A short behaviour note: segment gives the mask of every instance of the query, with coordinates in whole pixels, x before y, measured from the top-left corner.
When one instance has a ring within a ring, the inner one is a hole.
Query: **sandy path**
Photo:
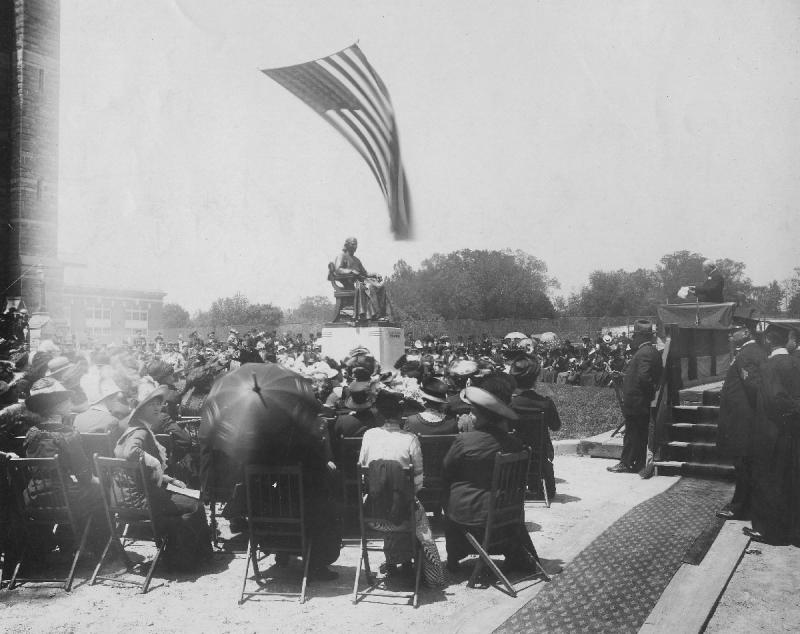
[[[245,561],[243,555],[218,555],[213,569],[197,579],[180,581],[156,578],[149,593],[141,596],[133,587],[107,583],[93,587],[84,582],[90,571],[81,569],[73,593],[47,587],[24,587],[0,594],[0,628],[10,632],[228,632],[254,632],[375,631],[392,632],[454,630],[485,632],[500,624],[537,592],[542,582],[523,582],[519,599],[510,598],[495,589],[466,589],[467,570],[442,591],[423,590],[420,607],[416,610],[404,603],[392,604],[392,598],[351,604],[350,599],[358,554],[355,542],[348,542],[334,568],[340,575],[338,581],[309,585],[309,599],[303,606],[292,600],[271,597],[237,605]],[[645,482],[635,475],[606,473],[605,469],[612,461],[574,456],[557,456],[555,464],[559,494],[549,510],[541,503],[527,503],[525,511],[532,537],[547,569],[553,573],[568,563],[601,532],[634,505],[666,489],[676,480],[662,476]],[[445,547],[443,536],[436,539],[444,559]]]

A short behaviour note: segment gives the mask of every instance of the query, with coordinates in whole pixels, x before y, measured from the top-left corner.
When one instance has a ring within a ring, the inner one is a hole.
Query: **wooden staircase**
[[[659,460],[655,461],[657,475],[687,475],[712,478],[734,478],[734,469],[729,459],[720,456],[716,445],[719,410],[719,394],[717,390],[703,391],[701,398],[696,398],[697,391],[685,395],[681,393],[681,404],[672,408],[670,420],[666,430],[666,440],[661,446]]]

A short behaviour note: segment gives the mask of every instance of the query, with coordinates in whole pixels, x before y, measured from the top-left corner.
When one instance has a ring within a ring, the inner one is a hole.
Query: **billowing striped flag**
[[[354,44],[338,53],[306,63],[275,69],[266,69],[262,71],[306,103],[343,135],[366,161],[376,179],[387,202],[391,221],[391,228],[397,240],[411,237],[411,204],[408,187],[401,159],[398,132],[390,97],[385,85],[358,46]]]

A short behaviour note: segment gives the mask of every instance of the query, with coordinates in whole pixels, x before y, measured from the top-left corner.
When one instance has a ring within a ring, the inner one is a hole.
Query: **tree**
[[[162,310],[162,314],[163,326],[166,328],[184,328],[190,325],[190,317],[189,312],[177,303],[164,303]]]
[[[583,287],[578,299],[581,315],[601,317],[654,314],[660,289],[658,275],[653,271],[646,269],[638,269],[632,273],[620,269],[615,271],[594,271],[590,276],[588,285]]]
[[[555,309],[547,293],[558,284],[546,275],[547,267],[541,260],[521,251],[494,251],[465,249],[447,254],[435,254],[421,263],[419,270],[415,270],[402,260],[397,262],[388,283],[393,305],[400,318],[434,318],[450,319],[469,318],[479,320],[513,317],[531,318],[552,317]]]
[[[789,315],[796,316],[800,316],[800,267],[795,267],[793,277],[786,280],[781,284],[784,291],[784,297],[786,304],[786,310]]]
[[[693,285],[701,282],[705,279],[702,268],[703,256],[697,253],[684,250],[664,255],[660,260],[660,264],[656,267],[656,272],[659,278],[661,288],[660,295],[660,300],[675,302],[678,290],[683,286]]]
[[[316,323],[329,321],[332,317],[335,306],[329,298],[322,296],[310,296],[302,299],[296,309],[285,310],[285,316],[284,321],[287,323]]]
[[[763,286],[753,287],[749,297],[761,307],[765,315],[778,315],[781,311],[785,291],[775,279],[769,285]]]
[[[705,258],[700,254],[684,250],[668,254],[662,257],[656,271],[660,279],[661,285],[661,300],[675,302],[677,293],[680,287],[702,283],[706,278],[702,268],[702,264]],[[725,301],[737,301],[742,296],[748,296],[752,288],[752,281],[744,275],[745,263],[724,258],[716,261],[716,266],[725,279],[724,295]]]
[[[237,291],[232,297],[220,298],[214,301],[208,311],[199,311],[194,318],[195,325],[225,326],[238,325],[270,327],[275,327],[280,324],[283,316],[281,309],[269,304],[251,304],[247,297]]]

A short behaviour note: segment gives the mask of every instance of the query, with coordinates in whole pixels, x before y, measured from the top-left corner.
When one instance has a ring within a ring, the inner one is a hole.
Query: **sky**
[[[800,3],[789,0],[682,0],[490,1],[458,0],[349,1],[71,0],[61,3],[59,250],[70,263],[67,281],[166,291],[166,301],[205,310],[214,299],[242,292],[252,301],[292,307],[304,296],[331,294],[326,268],[350,234],[359,238],[359,255],[369,270],[388,275],[399,258],[417,267],[424,258],[461,249],[520,249],[543,260],[565,295],[579,290],[593,270],[654,268],[662,255],[686,248],[708,257],[741,260],[755,284],[788,278],[800,262],[798,223],[800,184]],[[259,69],[302,63],[337,51],[357,41],[391,92],[414,209],[414,241],[393,241],[384,199],[367,165],[337,131]]]

